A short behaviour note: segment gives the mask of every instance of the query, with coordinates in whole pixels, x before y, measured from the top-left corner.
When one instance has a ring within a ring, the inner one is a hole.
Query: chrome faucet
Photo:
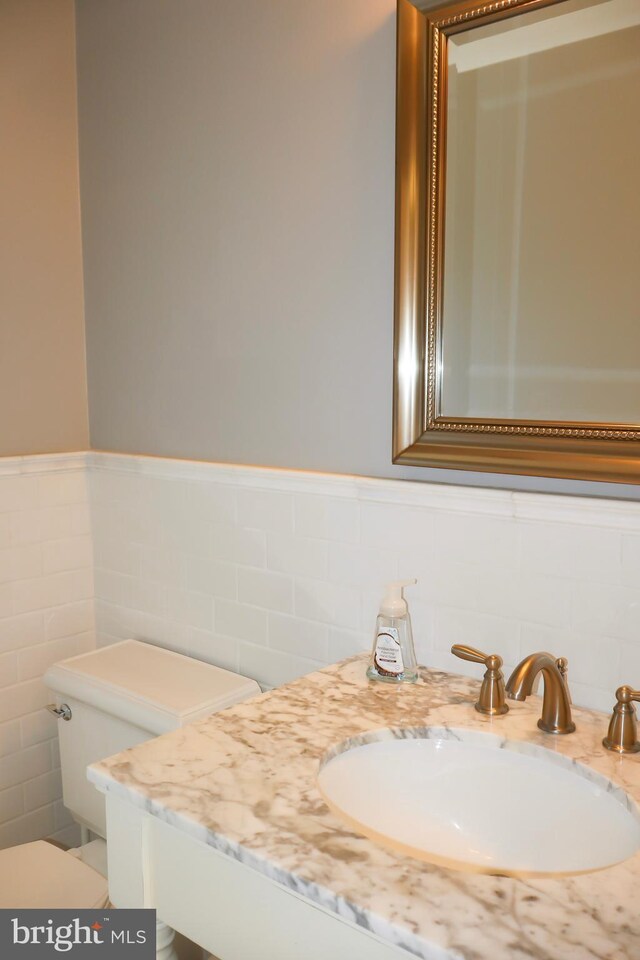
[[[506,693],[509,698],[523,702],[532,692],[533,684],[538,673],[542,673],[544,680],[544,691],[542,713],[537,726],[545,732],[555,734],[567,734],[575,731],[575,724],[572,720],[571,711],[571,702],[565,678],[566,672],[566,660],[559,666],[558,661],[548,653],[538,652],[525,657],[514,670],[506,684]]]

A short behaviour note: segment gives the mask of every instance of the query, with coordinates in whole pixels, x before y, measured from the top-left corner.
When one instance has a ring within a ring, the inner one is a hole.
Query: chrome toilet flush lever
[[[483,664],[487,667],[483,680],[478,701],[475,705],[476,711],[485,715],[496,716],[505,714],[509,708],[505,698],[505,689],[504,678],[501,668],[504,660],[498,655],[487,655],[474,648],[464,645],[455,644],[451,648],[451,653],[460,658],[469,661]]]
[[[637,737],[637,725],[636,712],[632,701],[640,701],[640,690],[634,690],[625,684],[616,690],[616,702],[609,725],[607,736],[602,741],[606,749],[622,754],[635,753],[640,751],[640,743]]]
[[[52,714],[58,718],[67,721],[72,720],[72,712],[70,707],[64,702],[59,708],[54,704],[47,704],[46,709]]]

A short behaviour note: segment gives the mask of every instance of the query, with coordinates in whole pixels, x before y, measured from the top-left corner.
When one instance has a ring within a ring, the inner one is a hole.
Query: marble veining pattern
[[[378,738],[423,734],[425,727],[440,728],[440,735],[470,738],[475,730],[497,735],[505,748],[539,754],[541,747],[561,766],[580,764],[575,771],[597,782],[612,780],[614,796],[639,814],[635,804],[640,798],[640,755],[620,758],[601,747],[607,718],[592,711],[574,708],[577,733],[556,739],[539,731],[535,723],[540,714],[540,698],[511,704],[508,715],[491,720],[472,709],[479,683],[462,677],[423,669],[418,684],[396,687],[365,680],[365,659],[357,656],[89,767],[89,776],[101,790],[115,794],[423,960],[637,960],[640,956],[640,854],[604,871],[565,877],[525,879],[460,872],[428,864],[384,848],[346,828],[327,808],[315,783],[319,765],[351,737],[354,744]]]

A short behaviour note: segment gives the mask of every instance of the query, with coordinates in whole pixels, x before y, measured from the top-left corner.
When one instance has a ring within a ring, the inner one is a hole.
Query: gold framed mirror
[[[395,463],[480,471],[633,483],[640,482],[640,95],[640,2],[634,0],[467,0],[423,11],[406,0],[398,0],[396,209],[393,458]]]

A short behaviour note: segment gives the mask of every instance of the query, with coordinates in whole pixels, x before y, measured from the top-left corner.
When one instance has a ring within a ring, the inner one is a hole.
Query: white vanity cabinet
[[[110,897],[116,907],[153,907],[158,917],[170,930],[159,928],[159,937],[166,945],[158,951],[159,960],[173,960],[172,930],[177,930],[221,960],[357,960],[406,960],[407,953],[247,866],[115,796],[107,797]]]
[[[222,960],[470,960],[638,960],[640,852],[604,869],[523,878],[452,869],[412,857],[363,835],[331,811],[321,795],[317,777],[322,765],[348,745],[374,739],[426,738],[495,741],[494,749],[543,754],[555,769],[579,765],[578,773],[598,785],[640,822],[640,755],[621,758],[601,747],[608,717],[574,706],[575,733],[557,738],[539,731],[540,697],[511,705],[508,715],[494,719],[475,712],[478,681],[424,669],[417,683],[396,687],[366,681],[366,656],[339,663],[88,767],[88,777],[106,796],[110,896],[116,907],[154,907],[159,917],[159,960],[173,960],[172,927]],[[503,789],[495,800],[507,808],[512,799]],[[459,790],[470,789],[462,768]],[[540,841],[553,844],[553,828]]]

